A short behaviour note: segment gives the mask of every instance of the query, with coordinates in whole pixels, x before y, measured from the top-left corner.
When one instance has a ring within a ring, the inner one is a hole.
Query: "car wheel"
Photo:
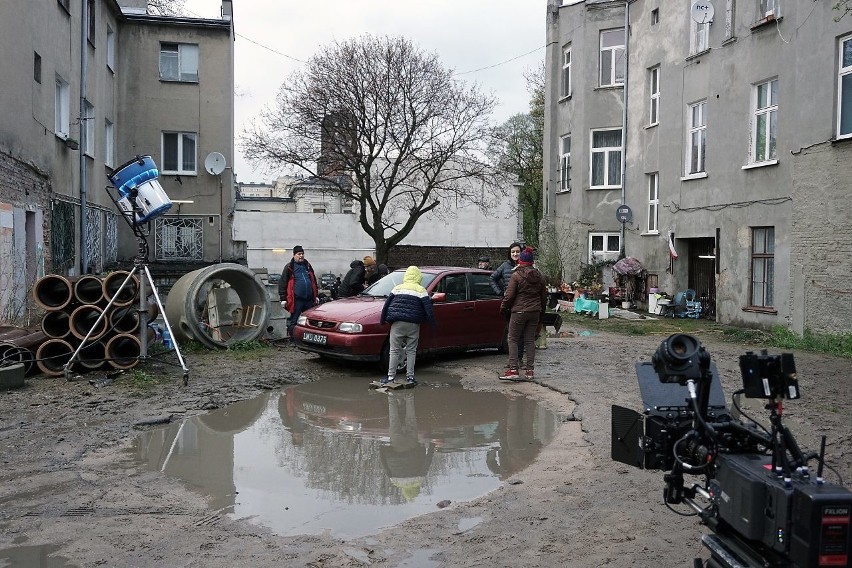
[[[386,341],[382,349],[379,363],[381,368],[381,372],[388,372],[390,361],[389,346],[389,342]],[[407,369],[407,357],[404,349],[400,354],[400,357],[396,369],[396,373],[403,372]]]

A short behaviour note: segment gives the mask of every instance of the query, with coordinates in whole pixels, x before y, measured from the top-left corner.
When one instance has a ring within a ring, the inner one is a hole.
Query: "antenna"
[[[206,158],[204,163],[205,169],[210,175],[218,175],[222,173],[227,165],[224,156],[218,152],[211,152]]]

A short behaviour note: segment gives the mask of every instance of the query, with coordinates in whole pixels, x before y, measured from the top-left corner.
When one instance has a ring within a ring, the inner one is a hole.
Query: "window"
[[[591,188],[610,188],[621,187],[621,173],[622,133],[621,129],[608,129],[606,130],[595,130],[591,132],[592,137],[591,146]]]
[[[201,218],[172,217],[160,217],[155,220],[155,233],[156,255],[157,260],[203,260],[203,224]]]
[[[446,295],[446,302],[467,301],[467,280],[465,274],[453,274],[446,276],[438,282],[434,292],[444,292]]]
[[[570,191],[570,165],[571,143],[571,135],[566,135],[561,138],[561,151],[559,173],[559,191]]]
[[[774,298],[773,282],[774,278],[774,227],[758,227],[752,229],[751,266],[751,306],[768,307],[773,306]]]
[[[774,79],[757,85],[754,90],[754,114],[752,136],[751,162],[755,163],[773,160],[777,158],[776,138],[777,130],[778,88],[778,80]]]
[[[94,45],[95,40],[96,20],[96,15],[95,0],[86,0],[87,4],[87,19],[88,17],[87,26],[87,38],[90,43]]]
[[[54,131],[56,135],[64,139],[68,137],[70,133],[70,88],[68,83],[57,74],[55,84],[55,120]]]
[[[196,145],[197,133],[171,132],[164,132],[162,140],[162,169],[164,173],[185,174],[196,174]]]
[[[688,115],[687,156],[687,174],[693,174],[705,172],[706,139],[706,101],[701,101],[688,107]]]
[[[620,237],[619,233],[590,233],[589,238],[589,262],[605,260],[616,260],[620,252]]]
[[[487,300],[491,299],[502,298],[502,295],[495,291],[491,285],[490,275],[473,273],[468,274],[468,278],[471,291],[471,299],[476,300]]]
[[[780,0],[758,0],[759,6],[759,19],[767,18],[768,17],[773,16],[776,18],[780,17],[779,11],[780,5]]]
[[[843,138],[852,137],[852,36],[840,39],[839,73],[838,82],[838,125],[837,138]]]
[[[709,35],[710,23],[698,23],[690,19],[690,55],[698,54],[709,49]]]
[[[109,119],[106,119],[104,129],[104,164],[113,168],[115,162],[114,159],[115,158],[114,125]]]
[[[650,98],[649,121],[649,125],[658,125],[659,117],[660,85],[660,67],[655,67],[649,70],[649,88]]]
[[[81,132],[83,137],[82,144],[84,153],[92,158],[95,153],[95,142],[96,138],[95,131],[95,111],[94,107],[88,100],[84,100],[84,115],[81,119]]]
[[[648,206],[647,229],[647,233],[659,233],[658,219],[659,213],[659,172],[648,174]]]
[[[198,82],[198,62],[199,58],[198,45],[190,44],[162,43],[160,53],[160,77],[162,80],[173,81]]]
[[[33,78],[37,83],[41,84],[42,59],[40,55],[36,52],[32,52],[34,53],[33,64]]]
[[[660,9],[656,8],[651,11],[651,16],[650,21],[652,26],[657,25],[659,22],[659,10]]]
[[[107,29],[107,37],[106,41],[107,55],[107,60],[106,62],[109,69],[115,71],[115,33],[113,29],[108,26]]]
[[[600,86],[620,86],[624,84],[625,73],[626,69],[625,52],[625,32],[623,27],[613,30],[600,31]]]
[[[572,94],[571,75],[571,56],[572,54],[570,46],[563,49],[563,53],[561,97],[567,97]]]

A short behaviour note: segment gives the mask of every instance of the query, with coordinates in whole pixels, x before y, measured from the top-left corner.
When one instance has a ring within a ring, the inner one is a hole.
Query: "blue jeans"
[[[292,338],[294,328],[302,312],[314,305],[313,299],[295,298],[294,305],[290,311],[290,315],[287,326],[288,337]]]

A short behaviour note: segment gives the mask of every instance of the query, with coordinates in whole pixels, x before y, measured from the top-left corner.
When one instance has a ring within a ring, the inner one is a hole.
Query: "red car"
[[[417,355],[497,347],[504,354],[507,350],[506,323],[499,310],[502,297],[493,290],[490,283],[490,271],[456,267],[421,267],[423,285],[430,293],[437,325],[436,330],[427,324],[422,324]],[[300,349],[333,358],[356,361],[378,361],[384,370],[388,368],[390,324],[380,325],[381,312],[385,301],[392,288],[402,282],[405,270],[398,270],[384,277],[357,296],[321,304],[303,312],[294,329],[293,338]],[[399,369],[405,369],[404,356],[399,364]]]

